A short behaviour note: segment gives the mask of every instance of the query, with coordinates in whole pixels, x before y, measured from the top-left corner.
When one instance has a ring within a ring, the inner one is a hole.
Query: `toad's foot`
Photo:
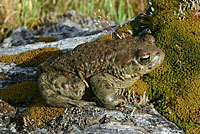
[[[69,107],[73,106],[82,107],[89,105],[96,105],[96,103],[95,102],[91,102],[82,100],[77,100],[73,99],[63,96],[56,94],[54,93],[56,92],[48,92],[50,96],[48,100],[46,100],[47,104],[50,104],[51,106],[62,107]]]
[[[107,108],[111,108],[123,103],[123,104],[126,103],[122,96],[117,95],[119,88],[116,83],[116,81],[120,81],[120,80],[113,76],[107,73],[99,73],[95,75],[90,79],[90,83],[93,91],[98,100],[99,104],[100,104],[106,107]]]

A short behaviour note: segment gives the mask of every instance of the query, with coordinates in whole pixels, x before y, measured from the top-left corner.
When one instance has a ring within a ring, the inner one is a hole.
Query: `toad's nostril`
[[[149,68],[148,66],[148,70],[151,70],[152,69],[151,65]]]
[[[156,52],[155,56],[156,55],[159,56],[160,54],[160,52]]]

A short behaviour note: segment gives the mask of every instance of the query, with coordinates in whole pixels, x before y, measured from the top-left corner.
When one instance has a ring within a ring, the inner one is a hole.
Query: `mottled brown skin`
[[[164,53],[160,49],[156,47],[154,37],[150,35],[145,35],[144,37],[136,36],[135,37],[118,40],[112,40],[88,43],[83,44],[78,46],[73,50],[62,55],[56,56],[49,59],[43,63],[38,67],[38,85],[41,92],[47,103],[52,106],[63,107],[68,107],[74,105],[81,107],[88,105],[94,105],[97,103],[81,100],[83,95],[85,94],[85,89],[89,87],[91,88],[95,96],[98,103],[108,108],[113,107],[122,103],[126,103],[122,97],[123,96],[116,95],[119,89],[129,87],[134,84],[135,81],[139,79],[140,76],[147,73],[151,71],[155,68],[160,65],[164,58]]]

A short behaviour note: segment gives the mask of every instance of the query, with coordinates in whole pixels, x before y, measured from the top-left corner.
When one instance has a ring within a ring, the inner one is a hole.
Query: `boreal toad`
[[[160,65],[164,58],[164,54],[160,49],[156,47],[155,42],[155,38],[151,35],[146,35],[144,36],[136,36],[131,38],[127,38],[119,40],[111,40],[87,43],[79,45],[73,50],[68,52],[61,55],[52,57],[40,65],[37,72],[38,76],[38,85],[41,92],[43,96],[47,103],[52,106],[63,107],[68,107],[74,105],[81,107],[88,105],[94,105],[97,103],[88,101],[82,100],[83,95],[85,94],[85,90],[88,88],[92,89],[92,91],[96,98],[98,103],[106,107],[110,108],[125,102],[122,96],[116,94],[119,89],[130,87],[132,85],[143,75],[151,71]]]

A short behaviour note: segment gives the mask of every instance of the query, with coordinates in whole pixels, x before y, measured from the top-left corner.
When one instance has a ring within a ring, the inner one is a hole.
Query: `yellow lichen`
[[[196,125],[198,126],[187,126],[186,133],[187,134],[200,134],[200,126]]]
[[[40,97],[39,91],[36,84],[32,82],[30,82],[26,81],[21,83],[13,85],[12,85],[8,87],[1,90],[0,91],[0,98],[5,101],[10,103],[19,104],[23,104],[32,103],[33,99],[34,101],[35,99]]]
[[[33,30],[38,28],[41,24],[41,21],[39,20],[32,20],[30,21],[26,24],[26,25],[29,30]]]
[[[113,40],[113,39],[112,35],[108,34],[109,35],[105,35],[99,38],[98,41],[107,40]]]
[[[0,113],[2,114],[2,113],[6,115],[10,115],[13,116],[11,115],[16,113],[16,109],[6,102],[2,100],[0,102]],[[4,116],[1,115],[0,118],[0,119]]]
[[[1,76],[0,75],[0,80],[5,80],[6,78],[7,77]]]
[[[47,43],[50,42],[54,42],[58,40],[56,37],[52,37],[48,36],[50,37],[44,37],[40,38],[37,40],[35,41],[38,42],[43,42]]]
[[[127,89],[134,90],[137,95],[143,95],[144,91],[148,94],[148,85],[144,82],[142,80],[138,80],[138,81],[133,84],[135,85],[133,85],[129,88]]]
[[[44,126],[45,124],[46,123],[56,117],[58,117],[64,114],[64,110],[66,109],[62,108],[59,108],[46,106],[46,105],[43,100],[39,99],[38,98],[37,102],[30,107],[24,112],[22,116],[24,123],[24,125],[28,127],[29,129],[40,128]]]
[[[31,104],[31,105],[23,114],[21,118],[21,120],[23,120],[25,126],[26,126],[31,129],[34,128],[39,128],[44,126],[44,124],[54,118],[64,114],[64,108],[60,108],[52,107],[47,106],[41,96],[36,84],[32,82],[24,81],[26,82],[19,83],[3,89],[0,92],[0,98],[3,100],[12,104],[18,105],[22,104],[24,105]],[[18,120],[20,119],[15,119]]]
[[[36,50],[27,51],[27,52],[21,54],[13,55],[8,55],[0,57],[0,62],[13,62],[17,64],[17,65],[24,66],[37,66],[41,63],[43,62],[50,57],[56,55],[63,53],[64,52],[56,48],[48,47],[44,47],[46,48],[40,48]]]

